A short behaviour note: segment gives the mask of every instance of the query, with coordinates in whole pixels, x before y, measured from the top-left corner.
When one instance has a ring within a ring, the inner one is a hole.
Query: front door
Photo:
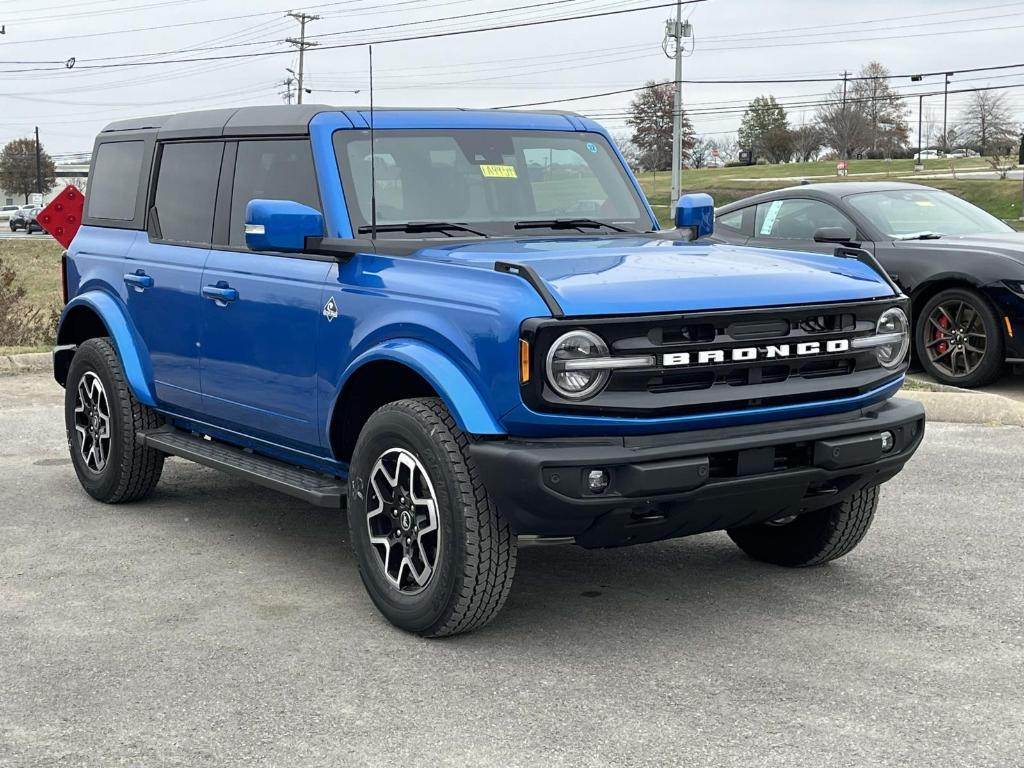
[[[201,374],[205,413],[213,422],[238,432],[294,448],[320,451],[320,433],[316,399],[317,337],[322,315],[321,291],[332,262],[300,255],[250,252],[244,244],[244,208],[251,199],[293,200],[320,209],[309,139],[244,140],[229,146],[225,166],[233,165],[233,184],[221,184],[221,194],[231,205],[219,205],[216,241],[203,274],[201,308],[203,343]]]
[[[123,279],[128,310],[146,348],[152,368],[156,399],[161,405],[182,413],[201,411],[199,359],[201,341],[199,316],[201,279],[212,237],[213,215],[223,148],[223,142],[166,143],[159,148],[155,192],[150,202],[149,233],[140,232],[126,255]]]

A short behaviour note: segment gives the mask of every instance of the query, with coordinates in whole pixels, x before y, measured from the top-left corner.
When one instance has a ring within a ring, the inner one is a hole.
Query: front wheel
[[[753,559],[787,567],[802,567],[822,564],[846,555],[858,545],[869,529],[878,505],[878,487],[874,486],[860,491],[844,501],[825,508],[787,519],[729,529],[727,533],[740,548]]]
[[[372,415],[361,432],[355,448],[349,476],[348,525],[361,577],[374,604],[390,622],[402,629],[428,637],[440,637],[471,631],[489,622],[501,609],[511,588],[517,553],[515,536],[486,493],[468,450],[469,441],[440,401],[434,398],[406,399],[385,405]]]
[[[942,291],[930,299],[921,310],[917,323],[917,340],[921,363],[926,372],[942,383],[966,388],[981,387],[994,381],[1001,375],[1005,357],[1004,341],[998,317],[985,298],[973,290],[955,288]]]

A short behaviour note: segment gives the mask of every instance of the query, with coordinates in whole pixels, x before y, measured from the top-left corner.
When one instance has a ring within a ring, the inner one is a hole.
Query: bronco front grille
[[[524,402],[533,409],[545,411],[586,411],[605,415],[656,416],[695,414],[846,398],[878,387],[902,373],[879,367],[874,351],[845,348],[829,354],[769,356],[771,349],[796,349],[798,345],[816,341],[823,351],[827,343],[872,335],[881,312],[906,300],[890,299],[845,304],[619,318],[595,318],[527,321],[522,330],[536,356],[533,370],[544,371],[543,355],[558,336],[571,328],[586,328],[599,334],[607,342],[612,356],[632,357],[651,355],[655,366],[612,371],[606,389],[588,401],[574,402],[561,399],[539,375],[522,388]],[[703,360],[700,352],[723,351],[725,359]],[[733,360],[735,349],[746,355],[756,347],[756,359]],[[668,364],[683,359],[685,364]]]

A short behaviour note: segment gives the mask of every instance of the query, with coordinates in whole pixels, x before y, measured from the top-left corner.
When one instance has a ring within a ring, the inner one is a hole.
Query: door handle
[[[125,283],[139,292],[154,286],[154,279],[140,270],[136,273],[126,273],[123,278]]]
[[[219,285],[215,286],[203,286],[202,291],[202,295],[206,298],[213,300],[220,306],[226,306],[227,303],[238,299],[238,291],[226,285]]]

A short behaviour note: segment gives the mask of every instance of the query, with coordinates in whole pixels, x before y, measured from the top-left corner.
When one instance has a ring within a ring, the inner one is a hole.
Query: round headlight
[[[585,399],[594,395],[604,387],[610,375],[608,369],[588,369],[584,366],[577,368],[566,364],[575,361],[584,361],[591,358],[602,358],[607,356],[609,351],[606,343],[594,333],[583,330],[575,330],[567,333],[558,338],[549,350],[546,360],[546,371],[549,384],[562,397],[575,400]]]
[[[879,319],[876,328],[876,334],[880,336],[893,337],[891,342],[877,346],[876,353],[879,363],[886,368],[894,368],[899,366],[905,358],[909,350],[911,337],[909,321],[903,310],[899,308],[890,308],[883,313]]]

